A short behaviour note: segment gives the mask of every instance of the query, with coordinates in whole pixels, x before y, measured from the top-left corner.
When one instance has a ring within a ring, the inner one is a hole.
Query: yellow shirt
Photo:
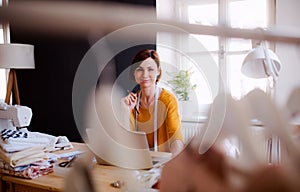
[[[175,140],[181,140],[183,143],[184,141],[182,133],[179,113],[178,108],[178,103],[176,98],[173,94],[163,88],[158,99],[157,117],[158,127],[157,135],[158,141],[158,147],[159,151],[170,152],[170,144]],[[154,148],[154,132],[153,134],[154,124],[153,116],[154,110],[154,105],[148,109],[141,106],[140,104],[138,112],[138,131],[142,131],[146,132],[149,148]],[[134,108],[131,113],[131,126],[133,130],[137,130],[135,127],[136,110]]]

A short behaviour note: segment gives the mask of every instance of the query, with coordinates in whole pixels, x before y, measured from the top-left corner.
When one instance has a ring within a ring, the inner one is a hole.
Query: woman
[[[162,74],[159,57],[156,51],[147,49],[139,52],[137,54],[133,59],[131,67],[133,75],[140,88],[140,90],[136,93],[131,92],[125,97],[124,101],[131,111],[131,127],[136,131],[142,131],[146,132],[149,148],[155,150],[167,152],[170,152],[174,155],[181,151],[184,147],[184,143],[181,128],[180,119],[178,111],[178,103],[175,96],[165,89],[158,87],[157,83],[160,79]]]

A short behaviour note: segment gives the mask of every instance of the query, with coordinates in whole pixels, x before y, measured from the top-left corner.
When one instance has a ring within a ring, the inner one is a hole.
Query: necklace
[[[154,137],[154,149],[152,150],[157,151],[158,151],[157,134],[157,112],[158,98],[158,94],[159,90],[158,86],[156,86],[154,106],[154,116],[153,120],[154,122],[153,126],[154,125],[153,129]],[[140,95],[139,93],[137,102],[136,107],[136,111],[135,116],[136,114],[135,122],[135,126],[137,132],[138,130],[138,117],[139,111],[138,113],[140,102],[141,93]]]

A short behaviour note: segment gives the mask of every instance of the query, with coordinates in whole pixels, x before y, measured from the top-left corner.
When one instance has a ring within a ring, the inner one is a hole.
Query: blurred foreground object
[[[91,173],[92,165],[92,157],[93,157],[90,153],[86,152],[88,154],[78,157],[72,164],[72,168],[65,177],[65,182],[64,191],[67,192],[94,192],[96,191],[93,183],[92,182],[92,177]]]
[[[300,177],[295,177],[293,173],[286,170],[281,167],[271,166],[266,166],[261,169],[254,170],[252,174],[242,176],[246,181],[244,185],[240,188],[237,188],[231,185],[228,174],[231,168],[221,153],[214,148],[210,148],[205,154],[201,155],[196,151],[189,147],[171,161],[170,161],[163,167],[160,184],[160,192],[191,191],[209,192],[213,191],[218,192],[235,192],[239,191],[244,192],[276,192],[274,191],[295,192],[300,190],[300,186],[298,181]]]
[[[97,33],[102,33],[111,32],[126,26],[142,23],[159,23],[169,25],[180,28],[190,33],[208,35],[252,39],[282,42],[296,44],[300,44],[300,39],[299,32],[291,29],[273,29],[266,31],[260,31],[248,29],[244,29],[232,28],[224,26],[209,26],[183,23],[175,20],[156,20],[155,8],[128,5],[113,3],[77,2],[53,1],[19,1],[10,3],[7,7],[0,8],[0,22],[4,21],[8,21],[17,27],[34,32],[40,32],[49,34],[64,35],[85,36]],[[135,38],[142,37],[144,33],[139,33]],[[137,15],[143,15],[143,17],[137,17]]]
[[[160,186],[162,192],[169,191],[244,191],[248,192],[257,191],[266,191],[270,192],[279,191],[299,191],[300,187],[299,161],[300,157],[299,141],[295,140],[291,131],[286,113],[275,105],[273,101],[267,94],[260,90],[256,89],[247,94],[241,101],[234,101],[230,95],[222,94],[218,95],[215,99],[209,114],[209,119],[205,127],[201,133],[193,138],[185,150],[176,157],[167,163],[163,168],[161,177]],[[261,150],[265,145],[266,139],[273,135],[279,138],[283,147],[287,152],[284,157],[285,161],[274,164],[270,164],[267,157],[268,151]],[[238,139],[238,147],[241,153],[233,157],[228,155],[222,146],[221,141],[235,135]],[[262,135],[254,135],[251,131],[250,120],[255,117],[262,121],[265,129],[265,139],[258,137]]]

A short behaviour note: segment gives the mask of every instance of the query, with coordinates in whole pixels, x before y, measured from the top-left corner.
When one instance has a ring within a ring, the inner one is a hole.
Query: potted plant
[[[191,75],[194,73],[190,70],[180,70],[177,72],[169,74],[172,76],[172,79],[168,81],[172,86],[173,91],[177,94],[178,98],[178,100],[183,101],[189,101],[191,91],[195,90],[197,85],[191,83]]]

